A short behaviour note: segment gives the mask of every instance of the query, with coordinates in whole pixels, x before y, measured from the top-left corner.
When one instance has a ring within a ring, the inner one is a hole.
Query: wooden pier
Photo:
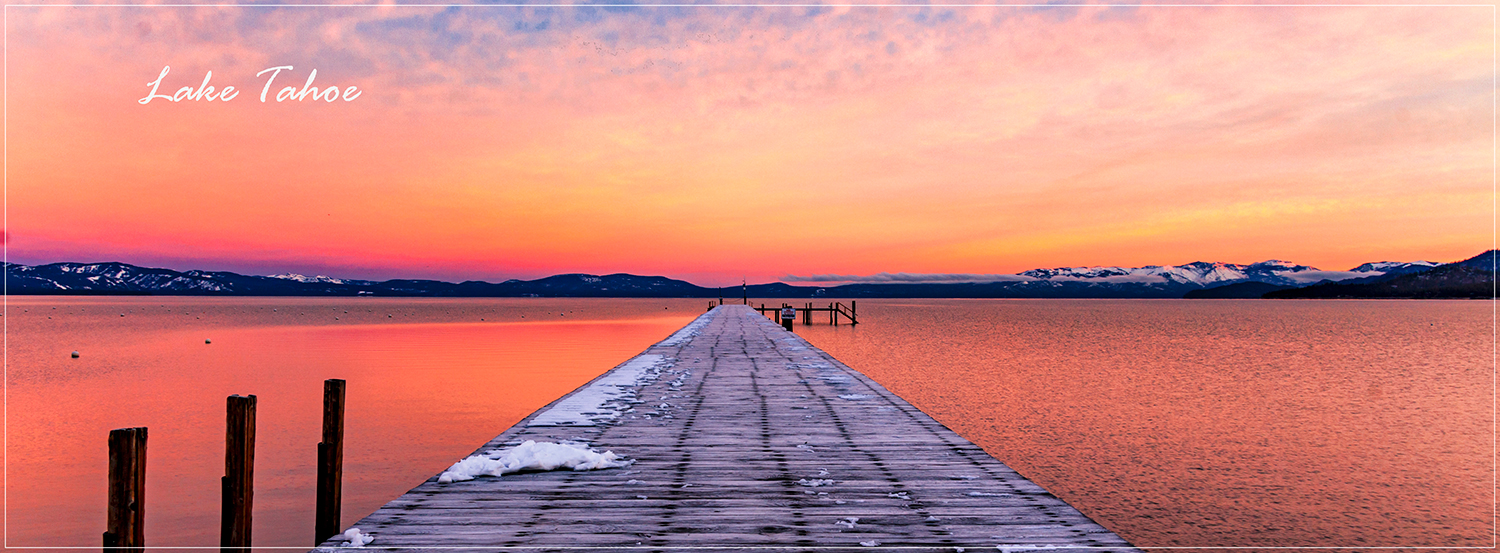
[[[795,551],[837,549],[1001,550],[1060,549],[1136,552],[1128,543],[863,375],[783,329],[748,306],[726,305],[714,308],[671,337],[525,419],[480,448],[476,455],[509,449],[527,440],[584,442],[599,452],[608,450],[635,461],[631,466],[601,470],[533,472],[444,483],[435,476],[353,525],[375,540],[364,547],[386,550],[451,549],[696,551],[766,549]],[[336,536],[319,547],[336,548],[342,541]],[[612,398],[601,408],[589,408],[600,397]]]

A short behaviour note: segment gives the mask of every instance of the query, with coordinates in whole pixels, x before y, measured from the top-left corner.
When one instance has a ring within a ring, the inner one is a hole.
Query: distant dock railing
[[[830,325],[838,326],[840,316],[848,320],[848,324],[857,326],[858,322],[855,301],[846,306],[841,302],[830,303],[827,307],[818,307],[810,302],[802,306],[794,306],[784,303],[778,307],[768,307],[764,304],[752,308],[763,314],[770,313],[770,317],[779,324],[783,323],[782,310],[787,309],[794,309],[802,324],[807,325],[813,324],[813,312],[827,312]]]

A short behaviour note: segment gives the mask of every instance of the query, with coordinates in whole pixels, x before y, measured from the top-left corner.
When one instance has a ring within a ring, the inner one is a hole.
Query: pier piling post
[[[113,429],[109,434],[108,493],[106,531],[103,535],[103,547],[108,548],[144,548],[144,504],[147,427]]]
[[[248,549],[251,545],[253,490],[253,478],[256,396],[231,395],[227,398],[225,474],[221,481],[222,493],[221,550],[226,552],[238,549]]]
[[[345,399],[345,381],[341,379],[329,379],[324,382],[322,441],[318,445],[318,470],[315,530],[317,535],[313,545],[320,544],[328,538],[340,533],[342,464],[343,456]]]

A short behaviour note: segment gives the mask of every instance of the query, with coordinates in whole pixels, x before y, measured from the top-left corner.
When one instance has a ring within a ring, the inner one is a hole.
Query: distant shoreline
[[[1345,298],[1475,299],[1495,297],[1495,250],[1491,250],[1467,260],[1439,265],[1428,263],[1387,264],[1382,268],[1341,273],[1343,280],[1308,281],[1330,273],[1274,261],[1245,266],[1201,263],[1180,266],[1127,269],[1113,267],[1038,269],[993,282],[860,282],[829,286],[798,286],[780,282],[726,287],[705,287],[663,276],[565,274],[530,280],[444,282],[435,280],[400,279],[373,281],[295,275],[257,276],[221,271],[179,271],[118,263],[56,263],[32,266],[5,264],[5,295],[320,297],[475,297],[703,298],[732,300],[741,297],[814,300],[839,299],[1115,299],[1148,298],[1162,299]],[[1225,270],[1234,271],[1231,279],[1221,276]]]

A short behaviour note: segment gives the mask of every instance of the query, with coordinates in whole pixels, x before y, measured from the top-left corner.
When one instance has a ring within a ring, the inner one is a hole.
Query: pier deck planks
[[[607,425],[574,427],[527,426],[534,414],[481,447],[476,453],[506,449],[525,441],[581,441],[635,460],[630,467],[591,471],[532,472],[439,485],[435,476],[353,525],[377,539],[365,548],[414,550],[438,548],[565,550],[738,550],[772,548],[788,550],[920,548],[934,550],[1028,546],[1136,552],[1129,544],[874,382],[745,306],[721,306],[704,315],[707,324],[691,339],[658,343],[644,352],[674,358],[676,363],[636,393],[642,404]],[[831,484],[808,486],[813,480],[833,480]],[[338,546],[337,536],[322,547]]]

